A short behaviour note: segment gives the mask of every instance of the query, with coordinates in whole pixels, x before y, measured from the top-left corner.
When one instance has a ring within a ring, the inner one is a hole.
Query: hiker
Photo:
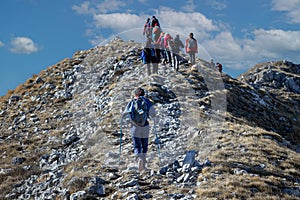
[[[170,66],[172,66],[172,62],[170,48],[171,48],[170,46],[170,42],[173,38],[172,37],[169,33],[166,33],[164,37],[164,46],[165,52],[167,63],[169,63]]]
[[[154,16],[152,16],[151,21],[151,26],[152,28],[156,26],[160,27],[160,24],[158,19]]]
[[[216,67],[221,74],[222,72],[222,64],[217,62],[216,65]]]
[[[180,39],[179,35],[176,35],[175,39],[170,41],[171,55],[172,60],[174,69],[177,71],[179,70],[179,65],[180,55],[179,57],[180,48],[184,48],[184,44],[183,43]]]
[[[151,73],[150,64],[152,64],[152,73],[157,74],[158,72],[158,65],[159,59],[157,55],[156,49],[153,43],[151,38],[147,38],[147,40],[144,49],[143,48],[141,58],[143,62],[143,63],[147,65],[147,73],[150,77]]]
[[[195,64],[195,54],[198,53],[197,41],[194,37],[193,33],[190,33],[189,38],[186,39],[186,53],[188,53],[190,57],[190,62],[192,65]]]
[[[138,162],[138,166],[139,172],[144,172],[142,171],[147,170],[146,165],[146,154],[148,150],[148,142],[150,127],[148,119],[149,117],[154,118],[155,116],[155,110],[152,104],[148,98],[144,97],[145,93],[144,89],[139,87],[134,92],[134,97],[127,105],[125,109],[124,114],[130,114],[131,128],[130,128],[133,144],[134,155],[136,156]]]
[[[161,32],[162,32],[161,29],[157,24],[158,23],[156,23],[152,30],[152,37],[153,41],[157,41],[160,36]]]
[[[151,37],[152,33],[150,25],[150,18],[147,18],[147,19],[144,25],[143,31],[143,35],[146,35],[147,38]]]
[[[159,58],[160,57],[159,61],[161,61],[164,65],[166,62],[166,58],[164,46],[164,37],[165,33],[163,32],[161,32],[160,36],[157,40],[156,42],[157,50],[159,49],[160,54]]]

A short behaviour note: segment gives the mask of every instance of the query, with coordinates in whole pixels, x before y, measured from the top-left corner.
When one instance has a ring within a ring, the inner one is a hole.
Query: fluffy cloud
[[[278,11],[282,11],[287,13],[288,18],[292,21],[289,22],[294,23],[300,23],[300,0],[272,0],[272,10]]]
[[[119,10],[122,7],[126,6],[126,3],[122,1],[116,0],[106,0],[103,2],[95,5],[88,1],[83,2],[81,5],[74,5],[72,8],[73,10],[79,14],[96,14],[112,12]]]
[[[214,38],[204,41],[202,45],[206,48],[213,58],[217,58],[223,62],[226,63],[228,68],[240,69],[252,67],[259,62],[266,61],[273,59],[277,60],[282,59],[300,59],[298,52],[300,52],[300,40],[297,38],[300,38],[300,31],[285,31],[277,29],[269,30],[259,29],[253,31],[248,38],[236,39],[233,36],[230,32],[222,32],[216,35]]]
[[[0,47],[4,46],[4,44],[1,40],[0,43]]]
[[[191,30],[186,33],[187,34],[192,31],[197,32],[204,32],[215,31],[219,30],[218,26],[215,25],[212,20],[207,18],[207,17],[202,14],[198,12],[187,13],[183,12],[178,12],[171,9],[163,8],[162,9],[158,14],[159,19],[160,18],[162,23],[164,27],[167,27],[175,29],[184,30],[189,29],[187,30]]]
[[[90,2],[87,1],[85,2],[80,5],[74,5],[72,8],[76,13],[81,14],[88,14],[92,13],[92,10],[90,10]]]
[[[139,16],[134,14],[120,13],[114,13],[110,14],[97,14],[93,16],[94,20],[95,24],[94,22],[95,27],[100,28],[108,28],[116,31],[132,29],[133,28],[138,28],[142,25],[144,24],[145,18],[143,18]]]
[[[26,54],[30,54],[34,52],[38,51],[38,47],[37,46],[30,38],[24,37],[17,37],[13,39],[11,43],[12,48],[9,50],[14,53]]]
[[[224,0],[223,1],[217,0],[207,0],[207,4],[211,6],[213,9],[218,10],[222,10],[226,8],[227,6],[227,5]]]

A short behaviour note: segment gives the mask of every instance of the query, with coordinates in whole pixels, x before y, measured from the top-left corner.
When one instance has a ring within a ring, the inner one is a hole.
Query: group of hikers
[[[152,73],[158,74],[158,63],[168,64],[178,71],[181,58],[179,55],[180,49],[185,47],[185,51],[189,54],[189,61],[193,66],[195,63],[195,56],[198,51],[197,41],[194,37],[193,33],[190,33],[184,45],[177,34],[174,39],[169,33],[164,33],[160,27],[160,23],[156,17],[152,15],[152,19],[148,18],[144,26],[143,33],[146,37],[146,42],[141,57],[144,63],[147,64],[147,69],[148,75],[151,75],[150,64],[153,65]],[[127,105],[123,113],[122,119],[127,116],[130,119],[131,125],[130,131],[132,136],[133,150],[137,160],[139,173],[141,173],[147,170],[146,163],[147,161],[146,156],[148,149],[148,144],[150,128],[148,119],[151,118],[154,120],[154,131],[155,129],[155,110],[153,105],[149,99],[145,97],[145,90],[139,86],[134,92],[134,96]],[[218,62],[215,67],[212,60],[210,63],[222,73],[222,65]],[[122,132],[121,130],[120,139],[120,154],[121,156]],[[121,127],[122,129],[122,122]]]
[[[193,33],[190,33],[189,38],[186,39],[185,45],[181,40],[178,34],[173,38],[170,33],[166,33],[162,31],[159,21],[154,15],[152,18],[147,18],[145,25],[144,23],[143,33],[146,37],[146,41],[144,49],[143,49],[141,57],[144,63],[147,64],[147,69],[148,75],[151,75],[150,63],[153,67],[152,73],[158,73],[158,63],[167,64],[172,67],[177,71],[179,70],[179,65],[182,60],[180,54],[181,48],[185,48],[186,53],[188,53],[190,58],[190,62],[192,65],[195,64],[195,56],[198,51],[197,41],[194,37]]]

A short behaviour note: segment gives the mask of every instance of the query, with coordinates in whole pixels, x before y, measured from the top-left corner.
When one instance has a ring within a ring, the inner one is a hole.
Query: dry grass
[[[266,131],[262,129],[239,125],[227,124],[228,132],[222,135],[219,139],[221,146],[219,150],[212,152],[209,158],[215,165],[211,167],[204,168],[201,175],[199,177],[199,181],[204,182],[198,187],[197,192],[201,199],[289,199],[294,199],[294,197],[281,193],[281,189],[287,187],[293,187],[294,182],[290,178],[299,179],[300,175],[299,168],[300,158],[298,154],[275,141],[265,136],[272,136],[277,139],[281,138],[278,134]],[[237,174],[234,170],[246,170],[247,172]],[[264,164],[265,168],[255,168],[261,164]],[[278,161],[278,166],[273,164]]]

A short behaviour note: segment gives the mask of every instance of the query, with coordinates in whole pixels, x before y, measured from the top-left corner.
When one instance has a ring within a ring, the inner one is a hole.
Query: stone
[[[105,187],[101,184],[96,184],[98,185],[91,186],[88,190],[89,193],[98,195],[99,196],[105,196]]]
[[[27,158],[21,157],[15,157],[13,158],[11,163],[14,165],[19,165],[23,163],[26,159]]]
[[[183,162],[184,166],[186,164],[190,164],[188,165],[193,166],[195,161],[196,151],[194,150],[189,150],[191,151],[187,151]]]
[[[86,194],[86,192],[84,191],[79,191],[70,195],[70,200],[79,200],[79,199],[84,197]]]

